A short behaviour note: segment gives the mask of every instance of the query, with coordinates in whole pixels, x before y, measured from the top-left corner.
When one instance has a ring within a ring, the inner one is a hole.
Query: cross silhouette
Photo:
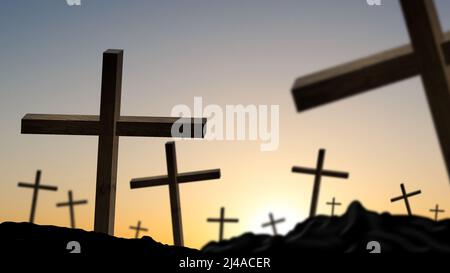
[[[399,186],[401,187],[402,195],[391,199],[391,202],[395,202],[403,199],[405,203],[406,208],[409,216],[412,216],[412,214],[408,198],[421,193],[421,191],[419,190],[409,193],[406,193],[405,187],[403,183]]]
[[[141,221],[138,221],[137,225],[135,226],[130,226],[129,228],[133,230],[136,230],[135,237],[136,239],[139,238],[139,234],[141,230],[142,231],[147,232],[148,230],[147,228],[141,227]]]
[[[56,206],[59,207],[63,207],[67,206],[69,207],[70,217],[71,228],[75,229],[75,223],[74,206],[77,205],[87,204],[88,201],[86,200],[80,200],[74,201],[73,199],[73,195],[71,190],[69,190],[68,193],[68,202],[57,203]]]
[[[88,115],[62,115],[28,114],[23,117],[21,125],[21,133],[26,134],[86,135],[98,137],[98,150],[95,207],[94,231],[112,234],[114,230],[118,154],[119,136],[146,137],[184,137],[203,138],[206,119],[202,118],[149,117],[120,116],[121,95],[123,56],[123,50],[115,49],[109,49],[103,53],[103,59],[101,89],[100,116]]]
[[[335,197],[333,197],[332,200],[332,202],[328,202],[325,204],[330,205],[331,205],[331,215],[333,218],[335,210],[335,206],[338,206],[343,205],[339,202],[335,202]]]
[[[269,213],[269,222],[265,223],[262,224],[262,227],[266,227],[271,226],[274,235],[278,235],[276,227],[276,224],[281,223],[285,221],[285,218],[282,218],[275,220],[273,214],[271,213]]]
[[[235,218],[225,218],[225,208],[223,207],[221,207],[220,214],[220,218],[209,218],[208,217],[207,222],[218,222],[219,224],[219,242],[223,240],[224,230],[224,223],[238,223],[239,221],[239,219]]]
[[[445,210],[441,209],[439,209],[439,205],[437,204],[436,203],[435,209],[430,209],[430,212],[434,212],[435,216],[435,221],[438,221],[438,214],[441,213],[445,212]]]
[[[411,41],[411,45],[406,45],[345,64],[315,73],[296,79],[292,91],[297,110],[302,111],[342,99],[415,76],[420,75],[423,83],[448,174],[450,175],[450,76],[447,66],[450,62],[450,32],[443,34],[433,0],[400,0],[401,5]]]
[[[206,170],[187,173],[182,173],[178,174],[176,155],[175,142],[169,142],[165,144],[166,152],[166,159],[168,176],[162,176],[148,177],[132,179],[130,183],[130,188],[133,189],[147,187],[165,185],[169,185],[169,193],[170,199],[174,244],[177,246],[183,246],[184,244],[182,223],[181,206],[178,183],[184,182],[195,182],[205,180],[217,179],[221,177],[220,169]]]
[[[55,186],[41,185],[40,182],[41,174],[41,170],[37,170],[34,184],[27,183],[21,182],[18,183],[18,187],[32,188],[33,189],[33,193],[31,211],[29,221],[30,223],[34,223],[36,207],[37,206],[38,192],[40,190],[57,191],[58,188]]]
[[[336,171],[328,170],[323,169],[324,163],[325,153],[325,149],[320,149],[319,152],[317,162],[316,169],[301,167],[296,166],[292,167],[292,172],[298,173],[309,174],[315,175],[315,177],[311,202],[310,213],[310,217],[314,217],[316,215],[321,181],[321,177],[324,176],[347,179],[349,177],[349,173],[345,172]]]

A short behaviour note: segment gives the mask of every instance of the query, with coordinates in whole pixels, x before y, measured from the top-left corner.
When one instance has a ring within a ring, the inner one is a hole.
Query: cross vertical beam
[[[169,188],[170,201],[171,209],[172,223],[174,243],[175,246],[183,246],[183,238],[182,223],[179,190],[177,179],[177,170],[176,151],[174,142],[169,142],[165,144],[166,152],[166,159],[168,176]]]
[[[116,123],[120,115],[121,90],[123,58],[123,50],[107,50],[103,55],[100,114],[100,124],[98,148],[97,171],[95,213],[94,227],[95,231],[110,234],[114,234],[114,218],[116,191],[117,168],[118,158],[118,138],[116,135]]]
[[[401,5],[413,48],[417,55],[422,81],[425,88],[427,98],[440,144],[443,156],[445,160],[447,171],[450,175],[450,74],[446,64],[444,52],[441,45],[444,41],[444,36],[440,24],[437,12],[433,0],[400,0]]]
[[[33,191],[32,201],[32,205],[31,210],[29,222],[32,223],[34,223],[36,207],[37,205],[38,194],[40,183],[41,174],[41,170],[38,170],[36,173],[35,179],[35,183]]]
[[[74,229],[75,227],[75,220],[74,211],[73,196],[72,191],[69,190],[68,192],[68,196],[69,200],[68,199],[69,204],[70,218],[71,228]]]
[[[310,209],[310,217],[312,217],[316,215],[317,208],[318,202],[318,198],[319,196],[321,179],[323,167],[325,154],[325,150],[320,148],[319,152],[317,162],[316,170],[313,189],[311,204]]]

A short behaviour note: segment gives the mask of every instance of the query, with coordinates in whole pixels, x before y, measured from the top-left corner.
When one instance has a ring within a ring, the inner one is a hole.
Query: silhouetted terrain
[[[387,213],[379,214],[365,210],[358,202],[354,202],[349,207],[346,213],[340,217],[318,216],[299,224],[285,236],[256,235],[248,233],[230,240],[221,242],[211,242],[200,251],[188,248],[174,247],[161,244],[146,236],[141,239],[123,239],[93,232],[50,226],[42,226],[26,223],[17,223],[7,222],[0,224],[0,245],[10,253],[37,254],[68,253],[66,246],[69,241],[78,241],[81,246],[81,252],[85,254],[134,254],[145,255],[149,263],[163,264],[168,263],[178,263],[180,259],[211,256],[233,257],[248,256],[285,258],[300,257],[305,253],[368,253],[366,246],[369,241],[378,241],[381,245],[381,253],[400,252],[441,252],[450,253],[450,220],[435,222],[429,219],[419,217],[393,216]]]
[[[382,253],[399,252],[409,252],[414,253],[437,252],[450,253],[450,220],[435,222],[430,219],[420,217],[394,216],[387,213],[380,214],[365,210],[359,202],[353,202],[349,207],[346,213],[340,217],[318,216],[299,224],[285,236],[256,235],[249,233],[222,243],[211,242],[201,250],[206,253],[214,253],[223,255],[240,254],[275,255],[284,255],[284,253],[368,253],[366,246],[369,241],[379,241]]]

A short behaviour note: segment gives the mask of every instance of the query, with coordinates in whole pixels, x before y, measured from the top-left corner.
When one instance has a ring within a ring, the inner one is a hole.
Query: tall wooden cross
[[[333,197],[332,200],[332,202],[328,202],[325,204],[330,205],[331,205],[331,215],[333,218],[335,210],[335,206],[338,206],[343,205],[339,202],[335,202],[335,197]]]
[[[78,200],[74,201],[73,199],[73,195],[71,190],[69,190],[68,193],[68,200],[67,202],[57,203],[56,206],[59,207],[63,207],[67,206],[69,207],[70,217],[71,228],[73,229],[76,227],[75,223],[75,219],[74,206],[77,205],[81,205],[86,204],[89,202],[86,200]]]
[[[275,220],[273,214],[271,213],[269,213],[269,222],[265,223],[262,224],[262,227],[266,227],[271,226],[274,235],[278,235],[277,231],[276,226],[278,223],[281,223],[285,221],[285,218],[282,218]]]
[[[312,197],[310,211],[310,217],[314,217],[316,214],[319,196],[320,187],[321,181],[321,177],[324,176],[347,179],[349,176],[348,172],[335,171],[331,170],[327,170],[322,167],[324,166],[325,150],[320,148],[319,152],[316,167],[316,169],[309,168],[296,166],[292,167],[292,172],[299,173],[315,175]]]
[[[130,188],[132,189],[164,185],[169,185],[169,191],[171,210],[174,245],[179,246],[184,246],[182,222],[181,207],[178,183],[194,182],[221,178],[220,169],[216,169],[182,173],[178,173],[175,144],[174,142],[169,142],[165,144],[166,154],[167,170],[168,176],[162,176],[148,177],[132,179],[130,183]]]
[[[435,218],[434,216],[435,221],[438,221],[438,214],[441,213],[445,212],[445,210],[441,209],[439,209],[439,205],[437,204],[436,203],[435,209],[430,209],[430,212],[434,212]]]
[[[103,61],[101,91],[100,116],[84,115],[58,115],[28,114],[22,119],[21,132],[25,134],[85,135],[99,136],[98,147],[94,231],[113,234],[114,230],[114,221],[118,154],[119,136],[150,137],[172,137],[172,126],[175,125],[183,131],[182,137],[187,137],[184,131],[191,132],[190,137],[203,137],[206,119],[202,118],[147,117],[120,116],[123,50],[109,49],[103,53]]]
[[[30,223],[34,223],[36,207],[37,206],[38,192],[40,190],[58,191],[56,190],[59,189],[55,186],[41,185],[40,182],[41,174],[41,170],[37,170],[34,184],[21,182],[18,183],[18,187],[32,188],[33,190],[32,203],[30,216],[29,221]]]
[[[298,78],[293,85],[292,91],[298,112],[304,111],[321,105],[339,100],[418,75],[421,75],[422,80],[445,162],[448,176],[450,173],[450,74],[447,66],[450,62],[450,32],[443,34],[433,0],[400,0],[402,8],[412,45],[406,45],[316,73]]]
[[[391,199],[391,202],[395,202],[403,199],[404,200],[408,215],[412,217],[412,213],[408,199],[408,198],[421,193],[421,190],[418,190],[410,193],[406,193],[405,187],[403,183],[399,186],[401,187],[402,195]]]
[[[219,224],[219,241],[220,243],[223,239],[224,235],[224,223],[238,223],[239,221],[239,219],[235,218],[225,218],[225,208],[223,207],[221,207],[220,214],[220,218],[209,218],[208,217],[207,222],[218,222]]]
[[[148,230],[147,228],[141,227],[141,221],[138,221],[137,225],[135,226],[130,226],[129,228],[133,230],[136,230],[135,237],[136,239],[139,238],[139,234],[141,230],[142,231],[147,232]]]

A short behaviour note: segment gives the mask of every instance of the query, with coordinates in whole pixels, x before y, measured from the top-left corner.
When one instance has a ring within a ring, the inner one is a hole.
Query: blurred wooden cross
[[[136,230],[135,237],[136,239],[139,238],[139,234],[141,230],[142,231],[147,232],[148,230],[147,228],[141,227],[141,221],[138,221],[137,226],[130,226],[129,228],[133,230]]]
[[[326,176],[331,177],[347,179],[349,177],[349,173],[345,172],[336,171],[323,169],[324,163],[325,153],[325,149],[320,149],[319,152],[317,162],[316,169],[296,166],[292,167],[292,172],[298,173],[309,174],[316,176],[315,177],[312,197],[310,211],[310,217],[314,217],[316,214],[320,189],[321,179],[322,176]]]
[[[41,185],[40,182],[41,174],[41,170],[37,170],[34,184],[27,183],[21,182],[18,183],[18,187],[32,188],[33,189],[33,193],[31,211],[29,221],[30,223],[34,223],[36,207],[37,206],[38,192],[40,190],[58,191],[56,190],[59,189],[55,186]]]
[[[21,133],[26,134],[87,135],[99,137],[98,148],[94,231],[113,234],[114,228],[118,152],[119,136],[148,137],[193,137],[203,138],[206,119],[198,118],[150,117],[120,116],[123,54],[123,50],[109,49],[103,53],[103,61],[100,108],[100,115],[59,115],[27,114],[22,120]],[[172,135],[173,130],[177,135]]]
[[[395,202],[403,199],[404,200],[408,215],[412,217],[412,213],[408,199],[408,198],[421,193],[421,190],[418,190],[410,193],[406,193],[405,187],[403,183],[399,186],[401,187],[402,195],[391,199],[391,202]]]
[[[174,245],[179,246],[184,246],[182,222],[181,207],[178,183],[195,182],[221,178],[220,169],[216,169],[182,173],[178,173],[177,166],[175,144],[174,142],[169,142],[165,144],[166,152],[167,169],[168,175],[166,176],[162,176],[148,177],[132,179],[130,183],[130,188],[133,189],[165,185],[169,185],[169,190],[171,209]]]
[[[269,213],[269,222],[265,223],[262,224],[262,227],[266,227],[271,226],[274,235],[278,235],[277,231],[276,226],[278,223],[281,223],[285,221],[285,218],[282,218],[275,220],[273,214],[271,213]]]
[[[221,207],[220,214],[220,218],[209,218],[208,217],[207,222],[218,222],[219,224],[219,242],[223,240],[224,230],[224,223],[238,223],[239,221],[239,219],[235,218],[225,218],[225,208],[223,207]]]
[[[400,0],[402,8],[412,45],[406,45],[316,73],[299,78],[295,81],[292,91],[296,106],[299,112],[365,92],[369,90],[406,79],[417,75],[421,75],[426,94],[448,173],[450,176],[450,74],[447,66],[450,62],[450,33],[443,34],[433,0]]]
[[[343,205],[339,202],[335,202],[335,197],[333,197],[332,200],[332,202],[328,202],[325,204],[330,205],[331,205],[331,215],[333,218],[335,210],[335,206],[338,206]]]
[[[75,221],[74,206],[77,205],[87,204],[89,202],[86,200],[80,200],[74,201],[73,198],[72,191],[69,190],[68,193],[68,202],[57,203],[56,206],[59,207],[63,207],[67,206],[69,207],[70,217],[71,228],[73,229],[77,226],[75,226]]]
[[[430,212],[434,212],[435,216],[435,221],[438,221],[438,214],[441,213],[445,212],[445,210],[441,209],[439,209],[439,205],[437,204],[436,203],[435,209],[430,209]]]

